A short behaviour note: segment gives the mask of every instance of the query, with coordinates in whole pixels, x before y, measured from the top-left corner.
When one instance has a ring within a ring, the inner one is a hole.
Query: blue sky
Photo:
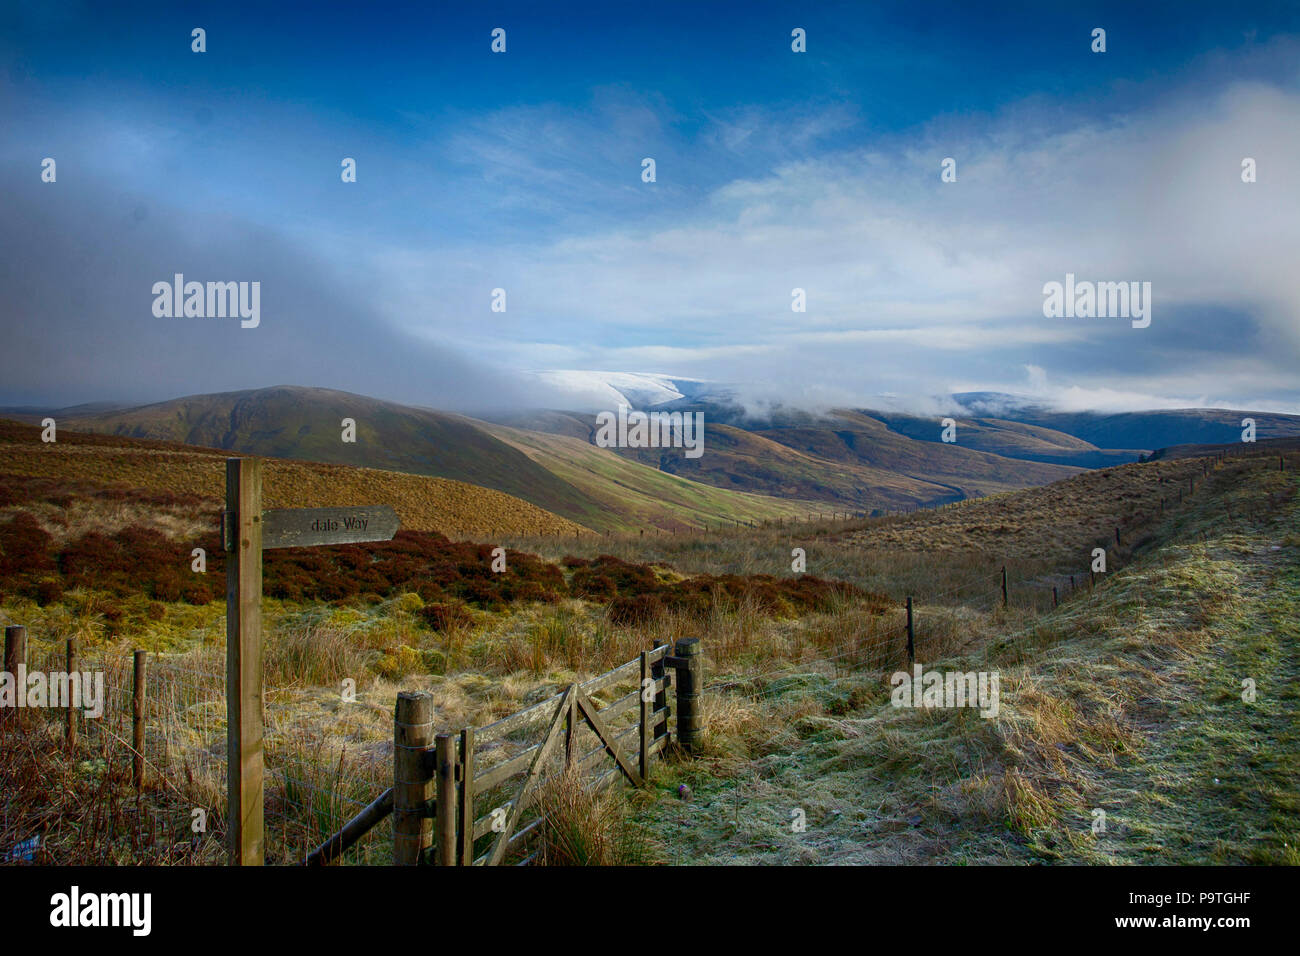
[[[1300,246],[1300,6],[1180,3],[1156,4],[470,4],[466,10],[315,4],[122,6],[109,17],[93,3],[6,7],[0,20],[0,172],[7,184],[0,270],[0,401],[142,400],[279,383],[322,385],[443,407],[556,402],[518,371],[557,368],[662,372],[739,383],[755,396],[812,404],[867,403],[884,392],[919,407],[950,390],[994,388],[1028,392],[1073,408],[1213,404],[1300,411],[1295,253]],[[1112,320],[1046,320],[1042,284],[1070,273],[1100,281],[1151,280],[1155,314],[1148,330]],[[194,280],[260,280],[264,318],[256,330],[221,320],[154,318],[150,286],[178,271]],[[1242,184],[1238,164],[1247,155],[1259,162],[1259,182]],[[939,162],[956,157],[958,182],[940,183]],[[340,183],[339,161],[356,158],[358,182]],[[40,182],[40,160],[57,158],[58,182]],[[207,53],[190,52],[190,29],[207,30]],[[507,53],[489,52],[492,28],[507,30]],[[507,313],[490,312],[491,289],[507,289]],[[807,289],[808,312],[790,312],[793,287]],[[807,30],[808,53],[790,51],[792,28]],[[1092,28],[1107,29],[1107,52],[1090,51]],[[656,159],[657,183],[640,181],[645,156]]]

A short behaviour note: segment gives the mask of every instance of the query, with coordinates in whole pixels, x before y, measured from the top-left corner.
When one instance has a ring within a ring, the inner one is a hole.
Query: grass
[[[605,512],[604,517],[592,521],[591,526],[604,531],[637,534],[642,528],[683,532],[742,521],[746,524],[781,519],[786,521],[801,520],[808,512],[833,506],[820,501],[791,499],[716,487],[696,480],[688,480],[568,436],[540,433],[500,426],[488,426],[487,431],[513,446],[577,489]]]
[[[648,829],[632,820],[630,803],[620,793],[596,787],[572,771],[557,775],[541,787],[538,807],[541,818],[538,864],[549,866],[599,866],[644,865],[656,862],[656,847]]]
[[[995,631],[963,652],[940,649],[922,659],[942,670],[999,670],[1002,712],[989,721],[968,710],[902,710],[891,707],[882,671],[835,674],[815,665],[749,693],[727,688],[708,697],[709,729],[700,759],[675,766],[657,801],[639,816],[683,863],[1296,863],[1300,753],[1294,721],[1300,664],[1296,643],[1300,565],[1295,476],[1232,463],[1214,477],[1215,494],[1195,502],[1160,529],[1165,538],[1089,597],[1067,603],[1011,636]],[[1241,680],[1253,675],[1260,690],[1253,705],[1241,700]],[[695,792],[689,812],[671,794],[680,782]],[[1105,811],[1106,830],[1093,833],[1097,810]],[[1236,518],[1224,520],[1224,499],[1234,501]],[[791,828],[796,811],[808,822],[803,833]]]
[[[605,550],[650,567],[656,587],[696,576],[763,573],[787,581],[791,542],[805,541],[810,570],[897,599],[915,595],[917,650],[921,662],[944,669],[999,670],[1002,713],[988,721],[973,712],[890,708],[886,675],[905,663],[904,612],[864,596],[778,610],[745,595],[668,608],[651,618],[620,620],[609,604],[569,595],[554,602],[523,602],[430,626],[417,593],[339,605],[266,599],[268,850],[280,863],[298,858],[390,784],[392,703],[399,688],[434,693],[437,731],[482,727],[631,658],[657,641],[695,634],[704,637],[707,729],[698,757],[656,764],[653,795],[641,805],[611,792],[609,818],[590,832],[555,832],[550,860],[619,862],[1295,862],[1296,474],[1232,459],[1159,514],[1159,496],[1201,464],[1161,461],[935,513],[724,534],[627,537],[578,548],[585,561]],[[122,694],[131,646],[150,649],[150,758],[157,766],[143,803],[169,823],[152,845],[132,828],[133,797],[119,746],[87,733],[77,755],[55,748],[50,728],[6,751],[0,851],[44,826],[47,862],[85,859],[84,829],[113,821],[91,858],[114,861],[205,861],[221,857],[218,811],[203,841],[186,831],[193,807],[219,808],[224,790],[224,621],[221,603],[156,602],[142,594],[109,607],[94,591],[71,589],[59,603],[5,599],[2,612],[27,624],[32,640],[57,652],[68,635],[117,676],[116,722],[105,729],[129,737]],[[1032,539],[1035,528],[1075,528],[1087,544],[1125,513],[1124,542],[1094,592],[1062,588],[1060,608],[1051,610],[1050,584],[1085,576],[1089,550],[1045,532],[1037,555],[1012,562],[1011,607],[1000,607],[1000,558],[967,532],[972,526],[1007,526],[1010,542]],[[575,794],[557,794],[569,820],[605,820]],[[383,862],[388,848],[380,830],[350,858]],[[57,801],[11,781],[58,780]],[[1260,693],[1253,706],[1240,701],[1240,679],[1253,677]],[[540,541],[543,559],[559,562],[570,544]],[[645,575],[599,561],[618,585]],[[920,551],[891,551],[879,542],[913,540]],[[1105,834],[1091,834],[1093,810],[1106,810]]]
[[[30,501],[33,494],[47,504],[39,516],[50,527],[76,528],[79,534],[92,530],[113,530],[118,523],[106,506],[77,510],[59,506],[62,498],[85,500],[79,488],[89,484],[121,495],[156,496],[183,499],[190,513],[206,514],[204,528],[217,529],[225,491],[225,459],[230,452],[169,442],[140,440],[60,430],[57,443],[42,444],[38,427],[0,420],[0,457],[4,462],[0,483],[0,502]],[[266,458],[263,497],[266,508],[359,506],[383,503],[393,506],[405,529],[480,539],[504,533],[563,535],[590,533],[582,526],[509,494],[450,479],[334,464]]]

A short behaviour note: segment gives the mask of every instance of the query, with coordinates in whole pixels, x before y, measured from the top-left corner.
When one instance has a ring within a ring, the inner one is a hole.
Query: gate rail
[[[394,784],[303,861],[308,866],[332,862],[391,812],[393,816],[393,862],[401,865],[501,865],[514,853],[524,865],[536,859],[539,851],[526,852],[529,838],[537,836],[544,819],[538,806],[545,785],[568,771],[587,777],[609,758],[612,765],[588,785],[599,789],[620,775],[636,787],[645,787],[651,760],[671,744],[673,711],[666,692],[675,685],[677,742],[687,753],[694,749],[702,726],[698,704],[703,679],[699,639],[684,637],[671,646],[664,642],[612,670],[569,686],[545,700],[482,728],[466,727],[457,734],[433,732],[433,696],[427,692],[401,692],[394,710]],[[597,698],[629,685],[633,688],[602,704]],[[539,740],[529,731],[544,719],[547,728]],[[497,804],[479,814],[475,807]]]

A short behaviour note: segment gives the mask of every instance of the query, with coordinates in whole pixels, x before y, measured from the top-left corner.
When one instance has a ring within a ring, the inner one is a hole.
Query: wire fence
[[[842,642],[844,648],[836,653],[804,659],[778,668],[748,673],[738,679],[709,683],[708,692],[725,694],[728,698],[753,701],[770,700],[779,694],[771,689],[778,681],[830,671],[829,676],[841,676],[847,672],[865,670],[885,670],[908,664],[909,638],[906,620],[899,621],[883,618],[873,633]],[[1043,625],[1043,614],[1066,600],[1081,588],[1073,585],[1068,591],[1051,581],[1071,582],[1082,579],[1084,575],[1055,574],[1047,581],[1014,581],[1000,569],[995,573],[927,594],[924,601],[913,599],[913,618],[920,618],[922,608],[941,608],[963,594],[962,606],[971,606],[974,602],[987,603],[989,608],[1004,606],[1021,612],[1028,611],[1036,615],[1030,624],[1002,637],[1006,642],[1038,631]],[[916,658],[924,656],[928,628],[923,624],[920,634],[914,638]],[[940,643],[939,652],[949,649],[946,643]],[[904,605],[894,608],[895,612],[906,609]]]
[[[181,654],[145,653],[142,686],[137,685],[135,653],[117,648],[76,648],[69,667],[68,643],[25,634],[25,673],[45,675],[47,682],[69,671],[89,675],[88,693],[79,698],[79,709],[62,706],[30,711],[50,741],[76,742],[70,758],[83,762],[92,771],[130,777],[146,853],[198,863],[224,863],[227,802],[226,673],[220,648]],[[305,731],[300,720],[304,707],[300,689],[268,689],[265,702],[266,768],[264,804],[267,863],[298,863],[391,782],[391,753],[384,744],[350,748],[340,745],[343,720],[328,721],[319,731]],[[391,840],[385,838],[385,825],[375,829],[348,852],[349,862],[386,863],[391,855]],[[0,854],[30,837],[0,827]],[[142,773],[136,778],[137,757]]]
[[[138,691],[134,654],[119,647],[78,650],[69,665],[68,643],[28,636],[26,669],[51,674],[72,670],[91,673],[103,683],[96,716],[80,713],[75,718],[80,749],[91,760],[123,769],[139,760],[144,768],[137,801],[149,841],[171,857],[206,863],[223,862],[226,809],[226,680],[223,651],[218,646],[185,653],[145,653],[143,689]],[[392,743],[349,733],[347,707],[357,707],[345,695],[293,685],[267,687],[264,708],[266,767],[264,808],[267,863],[298,864],[352,819],[392,782]],[[840,674],[859,669],[888,668],[907,660],[907,633],[899,608],[858,622],[840,638],[809,646],[832,651],[709,685],[708,692],[755,701],[771,697],[774,681],[821,671]],[[938,608],[955,600],[994,603],[1001,600],[1001,571],[929,594],[924,606]],[[341,862],[382,865],[392,861],[392,820],[384,820],[346,851]],[[477,759],[489,763],[516,755],[530,728],[525,720],[511,736],[497,739],[485,726]],[[601,745],[580,728],[576,746],[596,753]],[[142,748],[136,750],[136,700],[141,702]],[[555,697],[531,707],[538,720],[548,715]],[[46,713],[46,721],[68,721],[67,714]],[[712,651],[727,653],[727,644],[710,641]],[[324,719],[310,719],[331,709],[335,712]],[[620,724],[610,729],[621,734],[629,729]],[[0,841],[13,840],[19,835],[6,833]]]
[[[138,679],[134,653],[113,647],[83,648],[71,640],[55,641],[22,629],[24,678],[14,683],[30,700],[37,687],[45,691],[45,699],[25,712],[20,729],[30,744],[48,749],[62,746],[81,771],[85,782],[101,798],[120,799],[105,788],[129,789],[134,794],[130,844],[138,859],[157,861],[220,862],[225,816],[225,760],[224,674],[201,668],[191,656],[144,655],[142,681]],[[8,820],[0,833],[0,857],[10,842],[39,848],[44,835],[12,832],[19,823]],[[8,623],[7,640],[18,626]]]

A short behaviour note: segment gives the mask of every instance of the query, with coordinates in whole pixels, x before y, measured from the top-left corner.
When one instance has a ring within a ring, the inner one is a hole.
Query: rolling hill
[[[1014,458],[959,444],[931,443],[900,433],[866,413],[845,411],[822,415],[794,412],[756,422],[723,405],[673,404],[673,410],[703,411],[706,425],[705,455],[691,460],[679,449],[618,449],[618,454],[656,469],[724,489],[784,498],[829,502],[833,508],[870,512],[952,501],[1047,483],[1078,472],[1078,467]],[[517,427],[588,442],[594,438],[594,417],[568,413],[540,412],[501,419]]]
[[[560,435],[547,435],[506,426],[486,426],[491,433],[520,450],[553,473],[575,486],[618,518],[612,529],[623,531],[652,527],[677,530],[686,527],[715,527],[721,523],[800,519],[826,506],[825,501],[757,495],[742,491],[730,491],[687,479],[642,464],[593,445],[583,438]],[[671,508],[674,518],[665,520],[665,508]]]
[[[611,531],[650,527],[673,528],[787,518],[816,509],[817,502],[788,501],[682,481],[590,445],[582,454],[541,454],[551,436],[514,435],[509,442],[492,433],[495,426],[461,416],[391,403],[333,390],[283,386],[264,389],[194,396],[128,409],[21,410],[13,416],[32,422],[49,413],[64,427],[104,435],[183,444],[277,458],[289,458],[449,479],[502,492],[592,530]],[[356,443],[341,441],[341,422],[346,417],[356,422]]]
[[[225,493],[225,451],[171,442],[79,433],[61,428],[56,443],[42,443],[39,427],[0,419],[0,507],[30,496],[35,479],[41,497],[67,508],[86,488],[95,491],[90,505],[79,505],[74,519],[55,519],[52,524],[91,528],[128,523],[151,510],[133,508],[129,493],[150,492],[169,498],[179,495],[195,502],[170,518],[200,529],[218,526]],[[264,507],[336,507],[375,504],[392,504],[406,530],[436,531],[454,539],[485,539],[498,534],[581,535],[586,529],[513,496],[459,481],[365,468],[268,458],[265,465]]]
[[[703,412],[706,424],[705,455],[688,459],[682,449],[607,449],[594,446],[595,418],[591,413],[557,410],[496,415],[489,421],[332,390],[290,386],[192,396],[133,408],[95,404],[53,411],[24,408],[9,413],[30,423],[49,413],[63,426],[97,433],[450,479],[500,491],[593,530],[679,529],[793,518],[820,511],[888,512],[1044,485],[1084,470],[1133,461],[1161,446],[1239,441],[1241,418],[1255,417],[1260,438],[1300,435],[1300,417],[1219,409],[1163,410],[1108,415],[1056,412],[990,392],[953,396],[973,414],[957,417],[957,442],[941,442],[941,418],[859,409],[819,413],[781,408],[756,417],[700,382],[630,376],[615,397],[640,396],[658,410]],[[356,421],[356,442],[341,441],[342,420]]]
[[[1141,449],[1111,448],[1103,449],[1089,442],[1057,429],[1015,421],[985,417],[971,418],[955,417],[957,444],[970,449],[1023,460],[1088,468],[1100,468],[1134,461],[1143,453]],[[941,429],[937,419],[875,412],[868,412],[869,416],[886,425],[891,430],[919,441],[940,442]]]

